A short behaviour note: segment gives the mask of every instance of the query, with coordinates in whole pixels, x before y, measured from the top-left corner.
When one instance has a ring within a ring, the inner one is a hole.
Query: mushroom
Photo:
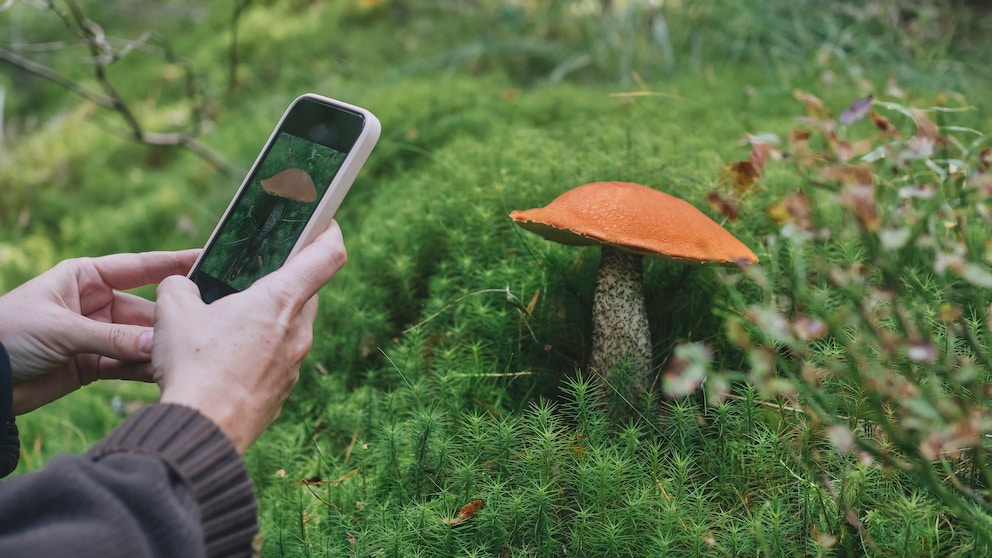
[[[748,247],[688,202],[657,190],[639,184],[624,182],[595,182],[577,187],[561,195],[543,208],[511,212],[510,217],[520,226],[549,240],[567,245],[601,245],[601,259],[593,298],[592,347],[588,368],[603,394],[615,390],[632,405],[639,408],[649,384],[651,370],[652,346],[643,291],[642,256],[657,256],[687,263],[718,263],[726,265],[744,265],[757,262],[758,258]],[[625,376],[616,381],[616,373],[625,370]]]
[[[305,170],[297,168],[288,168],[268,178],[261,180],[261,185],[264,191],[276,196],[306,203],[317,201],[317,191],[312,179]]]
[[[311,177],[307,171],[297,168],[288,168],[260,182],[262,189],[267,193],[278,198],[270,208],[264,222],[252,236],[239,258],[235,259],[228,271],[227,277],[232,279],[240,275],[249,262],[256,260],[261,268],[261,258],[254,257],[261,245],[272,232],[281,219],[285,209],[286,200],[304,203],[311,203],[316,201],[318,193]]]

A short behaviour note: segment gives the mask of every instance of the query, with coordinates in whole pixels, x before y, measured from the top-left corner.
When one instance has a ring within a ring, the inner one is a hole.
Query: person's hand
[[[14,414],[22,414],[52,401],[98,379],[130,379],[151,381],[150,354],[154,306],[152,302],[120,291],[158,282],[169,275],[186,273],[198,255],[199,249],[177,252],[152,252],[67,260],[0,297],[0,339],[9,353],[14,377]]]
[[[260,279],[244,291],[226,296],[208,305],[202,302],[197,287],[185,277],[170,277],[160,283],[157,293],[152,361],[156,380],[161,386],[161,402],[179,404],[194,408],[217,424],[233,442],[238,452],[243,453],[277,417],[298,378],[300,364],[310,349],[317,308],[316,294],[346,262],[346,253],[341,234],[335,221],[329,228],[280,268]]]

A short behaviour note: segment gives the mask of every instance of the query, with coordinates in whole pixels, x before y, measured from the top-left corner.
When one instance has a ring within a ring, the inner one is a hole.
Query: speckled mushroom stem
[[[613,401],[618,394],[638,410],[646,392],[651,368],[652,347],[643,290],[643,256],[603,244],[600,264],[593,298],[593,331],[592,350],[589,367],[603,394]]]

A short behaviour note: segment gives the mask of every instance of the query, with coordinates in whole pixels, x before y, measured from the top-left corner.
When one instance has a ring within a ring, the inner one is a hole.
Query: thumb
[[[206,305],[201,298],[199,289],[195,283],[184,276],[174,275],[165,278],[158,284],[156,292],[155,315],[155,321],[156,327],[162,322],[173,321],[187,315],[198,307]]]
[[[157,287],[156,296],[158,301],[169,300],[170,303],[189,303],[194,300],[202,304],[199,290],[195,283],[184,276],[178,275],[171,275],[162,280]]]

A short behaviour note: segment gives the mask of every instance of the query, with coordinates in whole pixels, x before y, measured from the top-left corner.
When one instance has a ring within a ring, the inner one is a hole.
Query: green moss
[[[976,110],[943,114],[941,124],[989,130],[983,34],[986,11],[962,14],[928,1],[873,4],[800,2],[616,3],[610,12],[593,2],[442,3],[385,1],[380,3],[283,1],[251,6],[239,22],[239,84],[229,90],[230,4],[183,2],[145,18],[193,62],[206,98],[203,142],[233,165],[247,169],[290,98],[307,90],[370,107],[383,121],[383,137],[338,214],[351,260],[323,292],[312,352],[282,417],[246,455],[258,491],[266,556],[357,555],[426,556],[688,555],[698,556],[982,553],[989,541],[962,520],[963,511],[918,478],[834,447],[820,419],[841,416],[870,439],[869,417],[880,418],[874,401],[850,367],[859,362],[887,362],[921,385],[925,398],[983,403],[988,370],[968,335],[989,346],[983,288],[981,266],[969,276],[934,272],[933,249],[903,250],[894,268],[830,188],[811,185],[819,177],[770,160],[758,186],[741,199],[739,220],[728,221],[705,201],[709,191],[728,188],[727,164],[748,158],[747,134],[776,133],[784,145],[802,110],[792,91],[814,91],[835,115],[870,91],[886,97],[890,78],[906,92],[905,105],[972,102]],[[168,249],[202,245],[238,183],[186,150],[138,146],[118,133],[116,117],[29,79],[7,105],[14,108],[0,171],[0,290],[6,290],[64,257],[130,250]],[[811,411],[808,400],[760,398],[783,384],[733,387],[725,402],[654,397],[655,414],[627,424],[606,415],[578,373],[587,358],[596,249],[557,246],[512,225],[508,212],[542,205],[574,186],[598,180],[633,180],[682,197],[718,221],[760,255],[763,277],[648,260],[645,279],[658,374],[668,371],[675,345],[705,342],[713,351],[713,370],[737,380],[768,364],[768,375],[825,371],[817,387],[836,397]],[[154,399],[154,388],[132,393],[112,384],[93,386],[23,420],[30,470],[58,451],[80,451],[120,420],[110,403],[114,395],[133,403]],[[176,67],[147,49],[114,65],[113,75],[144,121],[157,131],[183,126],[190,106],[179,94]],[[882,285],[901,289],[910,301],[901,307],[878,300],[879,324],[901,335],[920,333],[954,359],[951,367],[923,366],[875,341],[850,308]],[[754,305],[776,312],[836,318],[837,333],[795,348],[741,323]],[[811,198],[813,218],[832,232],[825,242],[791,242],[767,210],[799,187]],[[965,227],[943,229],[974,264],[986,262],[987,216],[975,210]],[[112,34],[133,37],[137,23],[108,7],[89,7]],[[21,21],[37,40],[58,40],[63,27],[33,11]],[[933,201],[932,212],[980,206],[985,200],[961,190]],[[888,176],[879,196],[895,204],[900,186],[936,180],[920,169],[910,177]],[[78,50],[44,59],[90,84],[89,69],[69,64]],[[830,267],[866,281],[837,288]],[[946,303],[964,308],[959,325],[947,326]],[[485,502],[476,514],[453,525],[464,504]],[[966,134],[972,156],[987,145],[985,138]],[[976,475],[980,468],[965,459],[953,464]],[[899,322],[900,307],[915,316],[909,327]],[[864,122],[843,133],[873,134]]]

